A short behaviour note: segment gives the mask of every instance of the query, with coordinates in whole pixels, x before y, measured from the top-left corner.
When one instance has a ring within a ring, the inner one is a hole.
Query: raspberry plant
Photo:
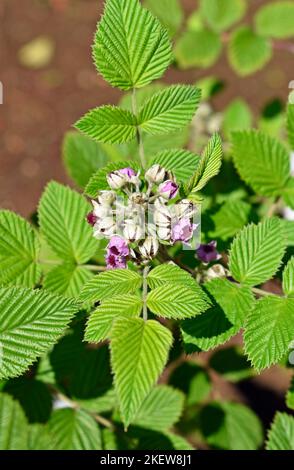
[[[172,60],[172,49],[167,30],[136,0],[107,0],[95,37],[93,56],[98,72],[112,85],[128,93],[119,107],[105,105],[90,111],[75,124],[81,134],[69,134],[65,140],[64,157],[68,170],[77,184],[85,190],[83,195],[56,182],[49,182],[40,200],[37,226],[6,210],[0,212],[0,449],[192,449],[192,443],[187,440],[190,419],[196,416],[202,440],[212,448],[253,450],[262,447],[264,438],[260,419],[247,406],[227,401],[214,401],[210,399],[211,384],[208,371],[191,361],[183,362],[183,351],[188,354],[212,350],[243,330],[245,358],[238,347],[216,352],[209,364],[232,381],[238,381],[275,364],[286,363],[294,333],[294,223],[280,218],[284,206],[294,207],[293,177],[290,172],[290,149],[294,147],[293,104],[288,106],[288,143],[284,144],[258,130],[241,130],[231,133],[232,146],[224,159],[232,174],[228,183],[222,166],[223,153],[220,135],[213,134],[200,155],[174,144],[180,142],[199,105],[201,93],[195,86],[175,85],[164,87],[149,84],[162,76]],[[266,441],[267,449],[293,449],[294,420],[290,413],[277,413]],[[282,289],[278,295],[264,289],[263,284],[275,277],[282,280]],[[287,395],[287,406],[293,410],[293,384]],[[170,384],[156,385],[164,370]],[[195,235],[202,231],[201,245],[193,246]],[[236,360],[241,366],[230,370],[230,360]],[[202,209],[202,226],[194,217]],[[62,403],[63,409],[55,409],[58,402]]]

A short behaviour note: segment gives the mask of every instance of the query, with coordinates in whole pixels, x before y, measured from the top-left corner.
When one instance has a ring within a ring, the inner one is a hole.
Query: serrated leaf
[[[0,212],[0,285],[11,284],[18,285],[22,285],[26,287],[33,287],[38,281],[40,277],[40,268],[37,263],[37,260],[40,248],[38,240],[36,235],[29,223],[24,219],[9,210],[4,210]]]
[[[244,227],[248,223],[249,215],[251,210],[251,206],[247,203],[240,200],[236,201],[232,200],[228,200],[228,201],[224,203],[217,213],[211,216],[211,218],[214,224],[214,229],[208,233],[211,239],[216,238],[220,238],[225,241],[232,237]]]
[[[0,450],[27,450],[28,432],[28,424],[24,412],[19,403],[6,394],[0,393]]]
[[[179,419],[183,410],[184,402],[184,395],[171,387],[164,385],[160,385],[153,389],[144,401],[135,418],[132,422],[132,425],[151,430],[160,431],[169,430]]]
[[[112,366],[115,377],[115,386],[119,402],[121,414],[126,428],[136,416],[142,404],[160,375],[167,361],[168,355],[172,342],[172,335],[169,330],[159,323],[153,320],[145,321],[139,318],[134,319],[118,319],[114,324],[111,335],[111,352]]]
[[[135,295],[125,294],[127,295],[116,296],[106,300],[92,313],[88,321],[85,336],[85,340],[94,343],[102,341],[108,338],[113,324],[118,318],[125,318],[138,317],[141,312],[143,303],[141,298]]]
[[[294,296],[294,255],[289,261],[283,273],[283,290],[285,294],[286,295],[292,297]]]
[[[195,172],[188,181],[185,186],[185,190],[186,194],[199,191],[204,187],[211,178],[215,176],[219,173],[222,162],[222,145],[220,137],[218,134],[214,134],[209,141],[207,146],[202,154],[200,161]]]
[[[68,174],[79,187],[84,188],[93,174],[100,168],[104,167],[107,163],[109,158],[102,146],[91,139],[81,134],[74,132],[67,132],[64,138],[62,151],[64,164]]]
[[[90,209],[90,205],[81,195],[67,187],[51,181],[47,186],[40,201],[38,213],[42,233],[51,247],[58,255],[62,259],[68,262],[74,261],[81,265],[86,262],[94,255],[97,250],[97,241],[93,237],[92,229],[86,222],[86,216]]]
[[[72,297],[77,298],[80,294],[82,289],[86,282],[90,280],[93,276],[93,274],[90,270],[83,267],[72,264],[66,263],[52,269],[45,277],[43,282],[43,286],[45,289],[54,293],[63,295],[63,296],[71,298]]]
[[[241,26],[232,33],[228,47],[228,56],[230,64],[236,73],[241,76],[246,76],[254,73],[265,66],[271,58],[272,54],[272,48],[270,42],[265,38],[259,36],[246,26]]]
[[[184,14],[179,0],[162,0],[159,2],[156,0],[145,0],[144,4],[148,10],[150,10],[153,15],[158,18],[161,23],[168,31],[170,37],[173,37],[181,26],[183,20]]]
[[[292,378],[290,389],[288,390],[286,398],[286,403],[288,407],[289,408],[293,410],[294,410],[294,378]]]
[[[287,352],[290,344],[294,337],[294,299],[271,296],[269,296],[258,301],[253,309],[248,316],[244,336],[245,346],[245,350],[254,367],[258,370],[264,369],[278,362]]]
[[[80,300],[83,302],[87,301],[94,302],[102,301],[107,299],[111,299],[115,296],[133,293],[138,289],[139,289],[142,283],[142,277],[137,272],[126,269],[116,269],[103,272],[92,279],[85,285],[80,296]]]
[[[111,144],[129,142],[135,138],[137,130],[137,121],[135,116],[129,111],[109,105],[105,105],[91,110],[76,123],[75,127],[82,132],[82,133],[98,142],[113,143]]]
[[[232,136],[234,162],[238,172],[243,180],[248,184],[259,194],[266,196],[271,196],[280,195],[284,188],[290,175],[290,164],[288,151],[279,141],[259,131],[251,130],[247,131],[234,132]]]
[[[246,9],[246,2],[243,0],[226,0],[225,2],[222,0],[201,0],[200,5],[200,10],[201,14],[205,20],[215,31],[220,32],[224,31],[229,28],[235,23],[241,19],[245,13]]]
[[[49,431],[54,436],[55,442],[55,450],[94,450],[96,451],[102,449],[101,436],[100,430],[94,418],[86,412],[82,410],[77,410],[69,408],[66,408],[54,411],[48,424]]]
[[[201,350],[208,351],[225,342],[239,331],[244,324],[247,316],[254,304],[254,298],[249,288],[241,288],[237,286],[225,279],[215,279],[204,285],[213,299],[213,306],[203,314],[193,319],[185,321],[181,323],[181,328],[186,352],[190,353],[200,349]]]
[[[200,90],[194,86],[186,85],[173,85],[152,96],[142,107],[139,112],[138,121],[141,128],[147,133],[153,135],[157,135],[169,133],[183,128],[191,121],[197,109],[200,100],[201,94]]]
[[[229,261],[229,268],[235,280],[245,285],[252,286],[260,284],[272,278],[277,271],[281,263],[285,250],[286,242],[281,227],[279,219],[275,218],[268,218],[257,225],[251,224],[244,228],[237,236],[234,240],[231,246]]]
[[[130,167],[136,170],[138,169],[138,165],[134,162],[130,161],[120,161],[115,163],[110,163],[106,166],[95,173],[90,179],[85,189],[85,194],[92,198],[96,198],[99,191],[106,190],[111,190],[107,182],[106,176],[113,171],[124,168]]]
[[[175,290],[175,284],[170,283],[159,287],[150,292],[147,297],[147,306],[153,313],[164,318],[177,319],[183,319],[192,317],[200,314],[206,310],[209,305],[206,301],[206,296],[199,291],[197,293],[193,290],[190,289],[183,284],[179,290]]]
[[[225,136],[229,139],[232,132],[247,129],[252,126],[253,117],[250,108],[247,103],[242,99],[238,98],[233,100],[225,110],[224,114],[222,127],[224,132]]]
[[[220,403],[214,401],[202,410],[200,416],[201,429],[204,436],[209,445],[214,449],[229,450],[257,450],[261,445],[263,441],[263,432],[261,422],[254,412],[247,407],[239,403],[227,402]]]
[[[294,177],[292,177],[288,182],[282,192],[282,195],[285,205],[291,208],[292,209],[294,209]]]
[[[93,48],[93,57],[98,70],[109,83],[124,90],[143,87],[153,80],[160,78],[170,63],[172,53],[167,31],[163,28],[158,20],[153,17],[149,11],[143,8],[138,0],[107,0],[103,17],[98,25]]]
[[[198,30],[188,30],[182,34],[176,43],[174,53],[179,68],[183,69],[187,69],[192,67],[207,68],[213,65],[219,57],[222,49],[222,45],[219,35],[212,31],[202,27]]]
[[[0,378],[6,378],[18,376],[24,372],[40,356],[50,349],[50,348],[60,337],[69,323],[72,317],[77,312],[77,306],[70,300],[47,293],[44,291],[35,291],[23,288],[2,288],[0,291],[0,344],[2,357]]]
[[[288,104],[287,111],[287,121],[288,139],[292,150],[294,150],[294,104]]]
[[[154,164],[159,164],[166,169],[173,172],[173,173],[177,179],[182,182],[186,182],[190,178],[194,172],[199,162],[200,157],[196,154],[186,150],[178,149],[172,149],[170,150],[165,150],[159,153],[153,157],[150,163],[150,166]]]
[[[285,413],[278,412],[275,417],[274,421],[268,435],[268,438],[266,446],[266,450],[275,450],[290,451],[294,449],[294,417],[289,415]]]
[[[28,435],[28,445],[27,443],[28,450],[44,450],[46,451],[54,449],[54,437],[48,432],[47,426],[38,424],[34,424],[29,426]]]
[[[280,223],[281,223],[282,231],[286,241],[287,246],[294,246],[294,221],[286,220],[281,220]]]
[[[280,39],[292,38],[294,35],[294,5],[292,1],[280,1],[278,2],[273,2],[265,5],[259,9],[254,19],[257,32],[261,35],[273,38]]]

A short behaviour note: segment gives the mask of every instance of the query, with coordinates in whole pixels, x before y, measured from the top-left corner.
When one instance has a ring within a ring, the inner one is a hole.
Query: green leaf
[[[264,196],[271,196],[280,195],[284,188],[290,175],[290,165],[289,154],[286,148],[277,140],[259,131],[252,130],[246,131],[234,132],[232,136],[234,162],[238,172],[243,180],[252,187],[255,192]]]
[[[178,66],[182,69],[187,69],[192,67],[207,68],[213,65],[219,57],[222,49],[222,44],[218,34],[210,30],[202,28],[198,30],[192,30],[184,32],[176,43],[174,53]]]
[[[213,28],[215,31],[220,32],[224,31],[229,28],[235,23],[239,21],[244,15],[246,10],[246,2],[243,0],[226,0],[225,2],[222,0],[200,0],[200,11],[203,17],[209,26]]]
[[[239,403],[227,402],[218,403],[214,402],[207,406],[201,411],[200,420],[202,432],[208,444],[214,449],[229,450],[256,450],[262,445],[263,439],[263,432],[261,423],[258,417],[247,407]]]
[[[266,39],[257,35],[247,26],[242,26],[235,30],[231,36],[228,48],[228,56],[230,64],[237,74],[241,76],[246,76],[254,73],[265,66],[271,58],[272,54],[272,48],[270,42]]]
[[[86,412],[82,410],[77,410],[69,408],[66,408],[55,411],[52,415],[48,424],[50,433],[54,436],[56,442],[55,449],[58,450],[94,450],[96,451],[102,449],[101,436],[99,427],[95,420]]]
[[[50,182],[47,186],[40,201],[38,214],[42,233],[51,247],[58,255],[62,259],[68,262],[75,261],[79,264],[85,263],[94,255],[97,250],[97,241],[93,237],[92,229],[86,222],[86,216],[90,209],[90,206],[82,196],[69,188],[54,182]]]
[[[214,224],[214,229],[209,232],[209,237],[213,239],[214,238],[220,238],[225,241],[232,237],[244,227],[248,223],[249,215],[251,210],[251,206],[247,203],[240,200],[236,201],[232,200],[228,200],[228,201],[224,203],[220,209],[211,217]]]
[[[287,119],[288,139],[292,150],[294,150],[294,104],[288,104],[287,111]]]
[[[294,410],[294,378],[292,378],[292,380],[290,388],[288,391],[286,398],[286,402],[288,407],[293,410]]]
[[[245,322],[246,317],[254,304],[254,298],[249,288],[239,287],[225,279],[215,279],[204,285],[213,299],[213,306],[203,314],[193,319],[182,322],[181,327],[186,353],[202,350],[207,351],[225,342],[238,332]]]
[[[241,347],[230,347],[218,350],[217,350],[209,360],[209,366],[213,369],[225,379],[234,383],[238,382],[245,379],[249,378],[254,375],[254,371],[252,368],[250,363],[244,355]]]
[[[123,109],[109,105],[105,105],[91,110],[76,123],[75,127],[82,132],[82,133],[98,142],[113,143],[111,144],[118,143],[128,142],[134,139],[136,135],[136,127],[137,123],[136,118],[132,113]]]
[[[277,2],[273,2],[269,4],[265,5],[259,9],[255,17],[255,23],[256,29],[259,34],[264,36],[273,38],[280,39],[292,38],[294,34],[294,5],[292,1],[281,1]]]
[[[169,383],[175,387],[178,388],[184,392],[186,396],[185,402],[188,407],[202,402],[207,399],[211,391],[212,387],[210,377],[205,369],[192,362],[184,362],[171,374],[170,378]]]
[[[290,297],[294,297],[294,255],[289,261],[283,273],[283,290],[285,294],[286,295]]]
[[[108,161],[108,156],[103,148],[96,142],[85,136],[75,132],[67,132],[63,142],[63,161],[68,174],[79,187],[84,188],[92,175],[100,168],[104,167]]]
[[[29,426],[28,442],[27,447],[28,445],[28,450],[43,450],[47,451],[50,450],[54,450],[54,437],[48,432],[47,426],[38,424],[34,424]]]
[[[290,344],[294,337],[294,299],[271,296],[269,296],[258,301],[253,309],[248,315],[244,337],[246,353],[254,366],[257,370],[261,370],[279,362],[282,357],[287,353]]]
[[[186,182],[190,178],[194,172],[199,162],[200,157],[194,153],[186,150],[178,149],[172,149],[170,150],[165,150],[159,153],[153,157],[150,163],[150,166],[156,163],[159,164],[166,169],[173,172],[173,173],[177,179],[182,182]]]
[[[142,404],[160,375],[167,361],[168,353],[172,343],[172,335],[169,330],[154,320],[150,320],[146,322],[143,319],[137,318],[135,319],[118,319],[114,324],[111,335],[111,350],[112,366],[115,377],[115,386],[119,402],[121,414],[126,428],[135,418]]]
[[[286,206],[288,206],[293,209],[294,209],[294,177],[292,177],[288,182],[283,191],[282,192],[283,199]]]
[[[108,338],[113,324],[118,318],[126,318],[137,317],[140,315],[142,308],[142,299],[135,295],[126,294],[110,298],[102,302],[102,303],[91,315],[88,322],[85,334],[85,340],[94,343],[102,341]]]
[[[126,269],[116,269],[103,272],[92,279],[85,285],[80,296],[80,300],[83,302],[87,301],[96,302],[108,299],[111,299],[115,296],[133,293],[142,286],[142,277],[134,271]]]
[[[285,413],[277,412],[270,431],[269,432],[266,447],[267,450],[280,450],[284,451],[289,450],[289,451],[293,450],[294,446],[294,417],[289,415]]]
[[[160,385],[153,389],[144,401],[135,418],[132,422],[132,425],[150,430],[161,431],[169,430],[179,419],[182,413],[184,404],[184,395],[171,387],[164,385]]]
[[[279,220],[276,218],[268,218],[257,225],[251,224],[244,228],[237,236],[234,240],[231,246],[229,262],[229,268],[235,280],[249,286],[258,285],[272,278],[277,271],[281,263],[285,250],[285,241]]]
[[[182,9],[181,4],[179,0],[162,0],[159,2],[156,0],[145,0],[144,4],[149,11],[155,16],[168,31],[171,38],[176,34],[180,27],[183,21],[184,13]]]
[[[294,223],[293,221],[285,220],[281,220],[282,231],[286,241],[287,246],[294,246]]]
[[[0,378],[5,378],[14,377],[20,375],[54,344],[63,333],[72,317],[77,312],[77,307],[72,301],[60,297],[54,296],[44,291],[35,291],[23,288],[1,288],[0,293],[0,345],[2,352],[2,360]]]
[[[110,190],[108,183],[106,178],[109,173],[116,170],[128,167],[130,167],[136,170],[138,169],[138,164],[134,162],[130,161],[120,161],[115,163],[110,163],[106,166],[95,173],[90,179],[85,189],[85,194],[92,198],[96,198],[99,191],[106,190]]]
[[[19,403],[6,394],[0,393],[0,450],[27,450],[28,432],[28,424],[24,412]]]
[[[191,121],[197,109],[200,100],[201,94],[199,89],[193,86],[187,85],[173,85],[154,95],[143,105],[139,112],[138,121],[139,124],[142,129],[149,134],[154,135],[166,134],[183,128]]]
[[[185,191],[187,195],[192,191],[193,193],[201,190],[206,185],[208,181],[219,173],[222,162],[222,145],[220,137],[218,134],[214,134],[208,143],[203,153],[200,161],[195,172],[185,186]]]
[[[199,291],[197,293],[189,288],[182,284],[180,290],[177,290],[174,283],[170,283],[159,287],[150,292],[147,297],[147,305],[150,310],[157,315],[165,318],[176,319],[183,319],[192,317],[200,314],[206,310],[209,305],[206,301],[206,296]]]
[[[19,216],[14,213],[6,210],[0,211],[0,285],[9,284],[22,285],[26,287],[33,287],[38,281],[40,277],[40,269],[37,262],[40,246],[36,235],[29,223]]]
[[[249,129],[252,125],[253,117],[250,108],[246,102],[242,98],[234,99],[226,109],[224,113],[223,121],[223,125],[222,125],[224,133],[227,139],[229,139],[232,132],[240,130]]]
[[[161,25],[159,21],[152,16],[150,12],[143,8],[138,0],[107,0],[104,13],[98,27],[93,48],[93,57],[98,70],[109,83],[124,90],[143,87],[153,80],[160,78],[170,64],[172,53],[167,31]]]
[[[163,432],[145,431],[140,438],[137,450],[145,450],[173,451],[177,450],[181,451],[184,450],[188,451],[195,450],[189,442],[181,436],[170,432]]]
[[[54,293],[62,295],[66,297],[72,297],[77,298],[80,294],[82,289],[86,282],[90,280],[93,276],[93,274],[90,270],[83,267],[72,264],[66,263],[56,267],[49,272],[45,277],[43,282],[43,286],[45,289]]]

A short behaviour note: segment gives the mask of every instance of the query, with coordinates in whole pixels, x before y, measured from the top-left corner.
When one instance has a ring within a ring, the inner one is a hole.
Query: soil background
[[[97,74],[91,59],[91,46],[96,25],[103,8],[103,0],[0,0],[0,77],[4,90],[4,102],[0,107],[0,207],[13,210],[26,217],[30,216],[35,209],[45,184],[52,179],[69,183],[62,165],[61,156],[61,146],[64,133],[70,129],[73,123],[90,108],[106,103],[116,103],[120,95],[119,91],[112,88]],[[169,83],[193,83],[200,77],[214,75],[225,82],[225,89],[213,101],[216,110],[222,110],[234,97],[243,97],[257,115],[270,99],[279,98],[285,102],[289,92],[288,85],[293,78],[293,55],[286,51],[277,49],[273,59],[265,69],[251,77],[242,79],[236,76],[228,64],[225,52],[212,69],[180,71],[171,67],[163,79]],[[217,395],[239,399],[249,403],[266,422],[271,420],[275,410],[284,408],[284,395],[289,383],[289,375],[275,367],[260,376],[236,387],[223,382],[216,376]],[[46,35],[53,41],[55,48],[54,56],[46,67],[36,70],[23,67],[19,60],[19,51],[22,46],[40,35]],[[255,0],[248,2],[248,20],[252,20],[253,12],[269,1]],[[181,0],[187,16],[197,5],[196,0]]]

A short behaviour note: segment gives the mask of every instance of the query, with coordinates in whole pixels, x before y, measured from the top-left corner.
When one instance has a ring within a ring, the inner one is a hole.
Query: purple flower
[[[159,186],[159,191],[160,195],[166,199],[173,199],[177,195],[179,187],[178,186],[175,182],[171,180],[167,180]]]
[[[127,176],[129,178],[134,177],[132,176],[136,176],[136,173],[132,168],[128,167],[126,168],[125,168],[118,170],[120,174]]]
[[[125,269],[126,267],[126,258],[113,255],[108,253],[106,257],[107,269]]]
[[[174,242],[181,241],[185,243],[189,242],[191,239],[193,235],[194,226],[191,222],[189,218],[183,218],[175,224],[172,228],[172,241]]]
[[[206,244],[201,244],[197,250],[196,251],[198,258],[204,263],[209,263],[217,260],[221,257],[220,256],[216,249],[217,243],[216,241],[211,241],[210,243]]]
[[[91,224],[89,225],[94,226],[96,223],[98,219],[96,215],[92,212],[91,212],[89,213],[88,213],[86,217],[88,224]]]
[[[117,268],[126,269],[126,259],[130,252],[129,248],[127,245],[126,241],[122,238],[118,236],[113,236],[110,241],[107,247],[106,261],[108,269],[119,269]]]

